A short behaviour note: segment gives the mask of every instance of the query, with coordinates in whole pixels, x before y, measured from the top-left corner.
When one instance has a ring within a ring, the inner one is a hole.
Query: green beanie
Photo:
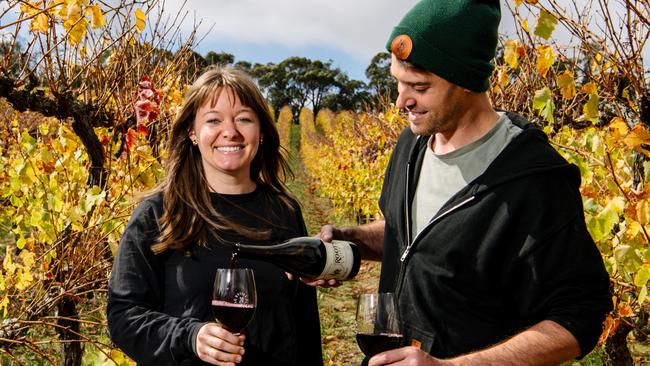
[[[457,85],[476,92],[483,92],[489,89],[489,79],[494,67],[490,62],[494,58],[498,37],[498,27],[500,19],[500,8],[498,0],[422,0],[411,9],[394,29],[386,45],[387,49],[399,59],[410,62],[417,67],[431,72]]]

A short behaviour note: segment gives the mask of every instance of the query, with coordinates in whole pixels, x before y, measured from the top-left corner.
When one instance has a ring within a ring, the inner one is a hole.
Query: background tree
[[[374,56],[366,69],[365,74],[368,80],[368,86],[371,92],[380,100],[390,103],[395,101],[397,97],[397,85],[390,73],[390,67],[391,55],[386,52],[379,52]]]
[[[229,53],[223,52],[218,53],[213,51],[209,51],[205,57],[206,63],[209,65],[215,65],[213,64],[225,66],[232,65],[235,59],[235,56]]]
[[[355,79],[350,80],[346,74],[342,73],[337,76],[335,86],[337,91],[333,93],[330,93],[324,98],[322,106],[336,112],[346,110],[360,112],[371,103],[373,97],[367,90],[367,85],[363,82]]]

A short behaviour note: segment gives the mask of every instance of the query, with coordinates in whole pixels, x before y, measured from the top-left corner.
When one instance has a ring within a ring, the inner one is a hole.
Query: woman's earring
[[[259,143],[260,145],[263,144],[263,137],[260,137]]]
[[[198,144],[197,141],[198,140],[192,139],[191,138],[192,144],[196,146]]]

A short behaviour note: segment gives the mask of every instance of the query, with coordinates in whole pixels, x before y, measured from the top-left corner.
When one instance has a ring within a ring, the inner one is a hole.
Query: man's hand
[[[329,280],[322,279],[314,280],[316,279],[311,279],[300,277],[300,281],[310,286],[317,287],[329,288],[334,287],[339,287],[342,283],[341,281],[334,279],[327,279]],[[288,272],[285,272],[289,280],[293,280],[294,275]]]
[[[436,359],[416,347],[410,346],[384,352],[374,356],[369,361],[368,366],[373,366],[392,365],[397,366],[401,365],[404,366],[432,366],[445,365],[444,361]]]
[[[335,226],[329,224],[322,226],[319,236],[322,240],[326,242],[330,242],[333,240],[338,240],[342,239],[341,236],[340,230],[335,227]]]

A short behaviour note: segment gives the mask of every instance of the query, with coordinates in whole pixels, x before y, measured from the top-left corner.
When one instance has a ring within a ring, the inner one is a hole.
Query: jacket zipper
[[[401,257],[401,261],[404,262],[407,257],[409,253],[411,248],[415,242],[420,236],[421,233],[427,228],[444,217],[468,203],[475,199],[475,196],[470,196],[465,199],[459,203],[450,208],[434,218],[425,226],[407,246]],[[409,219],[407,219],[408,224],[410,225]]]
[[[401,261],[399,273],[397,279],[395,292],[398,298],[401,290],[403,279],[405,273],[406,261],[412,247],[419,237],[422,232],[427,228],[446,216],[460,208],[475,199],[475,196],[470,196],[433,218],[420,232],[416,234],[415,238],[411,242],[411,223],[409,201],[409,187],[410,183],[409,181],[411,164],[410,159],[407,163],[406,173],[405,196],[405,206],[404,204],[406,227],[406,240],[407,246],[401,256],[400,261]]]

